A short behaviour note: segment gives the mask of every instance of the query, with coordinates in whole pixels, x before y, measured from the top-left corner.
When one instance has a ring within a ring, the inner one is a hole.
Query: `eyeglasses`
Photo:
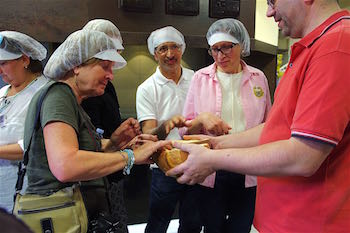
[[[267,0],[268,7],[269,6],[273,8],[276,2],[276,0]]]
[[[164,54],[168,52],[168,50],[175,51],[177,52],[181,50],[181,45],[174,44],[169,46],[165,45],[161,46],[156,48],[155,51],[159,54]]]
[[[220,52],[225,55],[229,55],[227,54],[231,53],[233,47],[237,45],[236,43],[232,43],[231,45],[220,47],[222,48],[209,48],[208,51],[209,55],[213,56],[217,56],[219,53]]]

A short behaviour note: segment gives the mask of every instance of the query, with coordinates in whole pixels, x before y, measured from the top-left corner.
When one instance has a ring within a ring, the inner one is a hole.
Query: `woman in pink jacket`
[[[215,61],[213,64],[196,72],[193,78],[188,92],[183,114],[187,119],[191,120],[192,126],[186,130],[185,134],[199,134],[220,135],[242,131],[264,122],[271,105],[268,83],[263,72],[246,64],[241,58],[250,54],[250,37],[244,26],[240,21],[233,19],[221,19],[211,25],[207,33],[207,40],[210,47],[208,51]],[[205,179],[203,186],[198,186],[202,205],[200,211],[206,233],[241,232],[250,232],[254,214],[256,183],[256,178],[223,171],[218,171]]]

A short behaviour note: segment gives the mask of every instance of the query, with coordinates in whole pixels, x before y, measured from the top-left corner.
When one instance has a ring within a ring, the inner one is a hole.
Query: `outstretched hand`
[[[176,115],[171,118],[172,119],[167,120],[164,124],[166,134],[170,134],[169,133],[172,129],[176,127],[178,128],[183,127],[187,127],[191,126],[190,123],[190,121],[186,121],[186,120],[183,116],[179,115]]]
[[[203,112],[196,117],[196,119],[202,126],[203,131],[207,134],[218,136],[226,134],[228,134],[231,127],[224,121],[219,117],[209,112]]]
[[[155,141],[157,142],[151,141],[146,141],[140,146],[134,150],[133,150],[135,158],[135,164],[149,164],[153,163],[152,156],[157,150],[159,150],[164,147],[169,147],[167,146],[171,145],[171,141]]]
[[[190,127],[191,125],[190,121],[187,121],[183,116],[179,115],[176,115],[164,122],[158,127],[156,128],[154,133],[158,136],[158,139],[163,140],[167,137],[171,130],[175,128],[176,126],[177,128],[184,127]]]
[[[148,141],[154,141],[154,142],[158,140],[156,135],[145,134],[141,134],[135,137],[126,144],[121,148],[122,150],[125,149],[130,149],[134,150]]]
[[[110,140],[114,147],[118,150],[119,150],[126,147],[129,142],[135,137],[141,133],[140,128],[140,126],[137,120],[132,118],[130,118],[126,120],[111,134]]]

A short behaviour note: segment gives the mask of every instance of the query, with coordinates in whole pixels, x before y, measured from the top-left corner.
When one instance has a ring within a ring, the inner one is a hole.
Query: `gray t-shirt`
[[[39,99],[40,93],[44,91],[51,86],[43,101],[40,113],[40,127],[33,137],[29,151],[29,160],[27,168],[28,186],[25,193],[33,193],[43,195],[50,194],[66,187],[72,186],[74,183],[63,183],[56,179],[49,168],[44,142],[43,133],[43,129],[47,123],[56,121],[63,122],[73,127],[77,134],[80,150],[95,151],[100,151],[101,146],[101,142],[88,116],[78,103],[72,90],[67,84],[58,82],[50,82],[43,87],[41,91],[34,96],[29,106],[27,117],[25,122],[24,137],[24,147],[27,148],[31,137],[36,110]],[[83,186],[96,186],[103,187],[103,179],[98,179],[93,181],[81,182]]]

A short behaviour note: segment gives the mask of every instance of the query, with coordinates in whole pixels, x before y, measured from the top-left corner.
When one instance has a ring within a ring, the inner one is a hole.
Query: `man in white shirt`
[[[138,120],[141,124],[143,133],[147,133],[157,135],[159,139],[165,139],[174,140],[181,139],[177,127],[186,126],[185,119],[181,116],[190,82],[194,72],[181,66],[181,58],[186,46],[183,35],[177,30],[170,25],[152,32],[148,39],[148,49],[158,63],[157,71],[143,82],[137,89],[136,104],[137,114]],[[200,232],[201,226],[196,206],[196,199],[194,196],[194,188],[186,185],[178,184],[174,178],[168,177],[157,167],[152,164],[152,181],[150,195],[150,202],[148,222],[145,231],[147,233],[165,233],[175,209],[177,203],[179,202],[179,233],[193,233]]]

